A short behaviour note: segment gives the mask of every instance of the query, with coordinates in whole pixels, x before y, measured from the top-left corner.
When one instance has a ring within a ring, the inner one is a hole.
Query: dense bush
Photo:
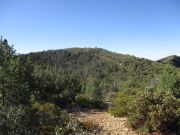
[[[70,134],[77,135],[81,134],[82,135],[92,134],[97,132],[99,132],[95,130],[95,127],[92,127],[88,129],[86,126],[81,123],[77,121],[72,121],[69,117],[66,111],[64,111],[59,108],[53,104],[49,103],[39,104],[41,103],[35,103],[33,106],[34,109],[36,109],[36,113],[35,113],[37,121],[37,134],[40,135],[55,135],[53,134],[62,135],[66,135]]]
[[[75,96],[81,92],[82,88],[80,80],[75,76],[71,74],[65,74],[65,73],[53,68],[48,67],[43,70],[41,68],[37,67],[36,67],[34,72],[35,84],[35,89],[33,92],[33,94],[35,98],[35,100],[40,101],[55,103],[57,105],[61,107],[69,107],[73,105],[75,100]]]
[[[109,109],[110,112],[116,116],[127,116],[129,124],[134,128],[139,130],[140,131],[148,133],[157,132],[168,133],[179,133],[180,125],[180,100],[179,96],[180,92],[179,81],[178,77],[176,74],[175,70],[172,69],[174,68],[167,68],[162,75],[159,80],[158,85],[153,88],[147,88],[142,91],[138,90],[138,92],[133,90],[126,90],[118,93],[114,100],[112,105]]]
[[[75,102],[78,107],[92,109],[103,109],[107,108],[107,104],[105,103],[103,103],[105,102],[99,99],[94,100],[96,99],[90,99],[87,97],[83,95],[78,95],[77,97],[76,95],[76,99]]]
[[[0,134],[5,135],[53,135],[55,134],[60,135],[89,133],[90,132],[80,124],[71,122],[68,117],[67,113],[59,109],[56,105],[60,106],[67,105],[72,105],[75,99],[75,97],[81,90],[81,84],[77,77],[75,77],[71,74],[62,74],[53,68],[48,67],[39,69],[37,65],[33,65],[29,62],[29,58],[23,58],[17,56],[13,47],[9,46],[7,40],[2,41],[2,38],[0,41]],[[58,101],[62,101],[61,103]]]
[[[149,90],[142,92],[137,95],[137,98],[135,106],[135,110],[130,113],[129,117],[129,121],[133,128],[139,129],[146,132],[154,132],[158,131],[170,133],[174,132],[178,132],[178,131],[180,127],[180,99],[176,99],[171,93],[162,91],[158,92],[153,90]]]
[[[77,121],[72,121],[69,117],[66,111],[64,111],[60,109],[53,104],[49,103],[35,103],[32,108],[22,106],[10,107],[5,107],[1,105],[0,108],[1,109],[0,114],[0,120],[1,118],[0,125],[0,134],[5,135],[56,135],[54,134],[61,135],[66,135],[70,134],[77,135],[92,135],[97,133],[98,132],[98,128],[96,127],[92,127],[88,129],[86,126],[81,123]]]
[[[67,114],[68,113],[66,113],[62,111],[57,107],[53,104],[49,103],[39,104],[41,103],[35,103],[33,106],[34,109],[36,109],[36,113],[35,113],[37,120],[38,124],[37,122],[37,128],[40,135],[54,135],[55,133],[55,128],[60,127],[62,128],[66,126],[69,121]]]
[[[115,99],[112,100],[112,105],[110,106],[108,111],[112,114],[116,116],[124,117],[129,115],[128,114],[132,111],[133,111],[134,108],[133,107],[134,102],[135,102],[137,90],[133,89],[135,90],[124,90],[118,93],[117,94],[115,98]]]
[[[21,105],[15,106],[17,107],[11,106],[6,107],[1,105],[0,106],[0,134],[5,135],[35,135],[37,134],[36,125],[36,120],[34,116],[34,111],[28,108]]]
[[[86,126],[81,123],[77,121],[72,121],[69,117],[66,111],[63,111],[53,104],[49,103],[39,104],[41,103],[35,103],[33,106],[34,109],[36,109],[36,113],[35,113],[37,120],[37,124],[36,126],[38,135],[55,135],[53,134],[60,135],[66,135],[70,134],[75,135],[87,135],[94,134],[98,132],[97,127],[86,128]]]
[[[172,93],[165,91],[159,91],[152,89],[145,90],[140,92],[138,92],[135,96],[134,93],[130,93],[125,91],[118,93],[117,97],[114,99],[113,104],[109,109],[109,112],[116,116],[118,116],[122,117],[127,116],[129,124],[134,128],[139,130],[140,131],[149,133],[150,132],[157,132],[157,131],[170,133],[174,132],[178,132],[178,130],[180,127],[180,100],[179,98],[175,98]]]

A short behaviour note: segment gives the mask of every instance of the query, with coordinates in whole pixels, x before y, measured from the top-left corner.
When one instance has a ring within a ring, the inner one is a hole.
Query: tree
[[[5,103],[5,99],[7,88],[10,87],[9,84],[11,79],[10,78],[10,74],[11,74],[10,72],[11,68],[9,68],[13,65],[11,65],[13,61],[15,52],[14,48],[8,45],[8,43],[6,39],[3,40],[1,35],[0,48],[0,59],[1,63],[0,64],[0,86],[1,96],[3,106]]]
[[[177,73],[174,68],[170,67],[166,67],[163,72],[160,78],[160,80],[157,86],[157,90],[162,91],[166,91],[172,93],[175,97],[180,98],[180,80],[177,75]]]

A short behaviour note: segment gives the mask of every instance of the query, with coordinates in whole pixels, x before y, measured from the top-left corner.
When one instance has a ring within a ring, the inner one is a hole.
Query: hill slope
[[[173,56],[169,56],[159,60],[157,61],[165,64],[169,64],[172,65],[176,67],[180,67],[180,56],[172,55]]]
[[[99,48],[69,48],[71,49],[52,50],[34,53],[30,53],[22,56],[24,57],[28,57],[34,64],[39,65],[43,68],[49,67],[53,67],[57,70],[63,71],[65,73],[69,73],[77,75],[81,79],[85,89],[95,89],[101,93],[101,95],[105,95],[110,92],[115,92],[125,88],[139,88],[152,87],[157,82],[158,76],[161,72],[164,67],[164,65],[158,62],[151,61],[146,59],[134,57],[135,56],[124,55],[116,53],[110,52],[106,50]]]

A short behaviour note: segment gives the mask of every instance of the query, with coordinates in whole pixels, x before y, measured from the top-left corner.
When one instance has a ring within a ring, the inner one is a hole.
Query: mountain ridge
[[[160,62],[164,64],[169,64],[176,67],[180,67],[180,56],[175,55],[171,55],[169,56],[168,56],[157,61],[158,62]]]
[[[149,60],[144,58],[139,58],[134,56],[128,55],[124,55],[119,53],[113,52],[100,48],[70,48],[66,49],[52,50],[26,54],[20,55],[29,58],[34,64],[39,65],[43,68],[50,67],[54,67],[58,70],[68,73],[72,73],[77,75],[85,83],[97,83],[99,89],[104,90],[106,94],[110,91],[118,91],[124,88],[129,87],[143,88],[154,85],[159,75],[162,71],[164,67],[162,63],[154,61]]]

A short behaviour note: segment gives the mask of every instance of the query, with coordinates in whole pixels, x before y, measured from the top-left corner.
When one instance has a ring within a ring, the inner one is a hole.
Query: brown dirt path
[[[101,129],[100,134],[98,135],[138,135],[132,129],[128,128],[127,127],[125,123],[126,123],[127,119],[122,117],[122,118],[115,117],[111,115],[107,112],[76,112],[77,113],[72,113],[71,116],[76,119],[83,123],[90,123],[88,122],[98,125]]]

